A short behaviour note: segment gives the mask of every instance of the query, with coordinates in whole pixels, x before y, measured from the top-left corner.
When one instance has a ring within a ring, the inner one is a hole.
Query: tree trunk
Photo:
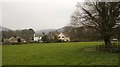
[[[107,48],[111,46],[111,41],[109,36],[104,36],[105,47],[107,47]]]

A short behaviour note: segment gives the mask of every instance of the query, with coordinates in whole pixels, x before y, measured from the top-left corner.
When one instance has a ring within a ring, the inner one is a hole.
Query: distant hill
[[[48,29],[40,30],[36,31],[36,34],[42,34],[43,32],[47,34],[50,32],[54,31],[63,32],[64,31],[64,27],[57,29]]]
[[[36,31],[36,34],[42,34],[44,31],[44,33],[48,33],[52,31],[55,31],[57,29],[43,29],[45,30],[40,30]]]
[[[7,31],[11,30],[11,29],[4,27],[0,26],[0,31]]]
[[[58,32],[63,32],[64,31],[64,27],[57,29]]]

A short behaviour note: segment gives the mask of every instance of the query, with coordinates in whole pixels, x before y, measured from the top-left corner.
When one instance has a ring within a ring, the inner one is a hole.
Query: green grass
[[[2,45],[0,45],[0,67],[2,64]]]
[[[88,47],[93,47],[93,46],[102,44],[102,42],[78,42],[76,43],[46,43],[34,44],[30,44],[14,45],[6,45],[2,47],[3,51],[2,57],[2,61],[3,65],[82,65],[80,64],[87,65],[107,65],[118,64],[118,54],[116,53],[99,52],[98,52],[93,49],[95,48],[91,49],[91,48],[89,49]]]

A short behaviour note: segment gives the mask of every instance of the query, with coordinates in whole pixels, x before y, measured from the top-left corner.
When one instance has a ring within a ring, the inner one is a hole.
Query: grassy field
[[[80,64],[89,65],[99,65],[118,64],[118,54],[116,53],[99,52],[95,51],[95,49],[93,48],[88,48],[90,47],[94,47],[95,45],[99,45],[103,43],[101,42],[77,42],[75,43],[46,43],[34,44],[30,44],[14,45],[4,45],[2,48],[3,52],[2,57],[2,61],[3,65],[82,65]]]
[[[2,45],[0,45],[0,67],[2,64]]]

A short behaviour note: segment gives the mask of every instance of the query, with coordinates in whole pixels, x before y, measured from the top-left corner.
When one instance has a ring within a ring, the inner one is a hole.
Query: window
[[[60,37],[61,36],[57,37],[60,38]]]

